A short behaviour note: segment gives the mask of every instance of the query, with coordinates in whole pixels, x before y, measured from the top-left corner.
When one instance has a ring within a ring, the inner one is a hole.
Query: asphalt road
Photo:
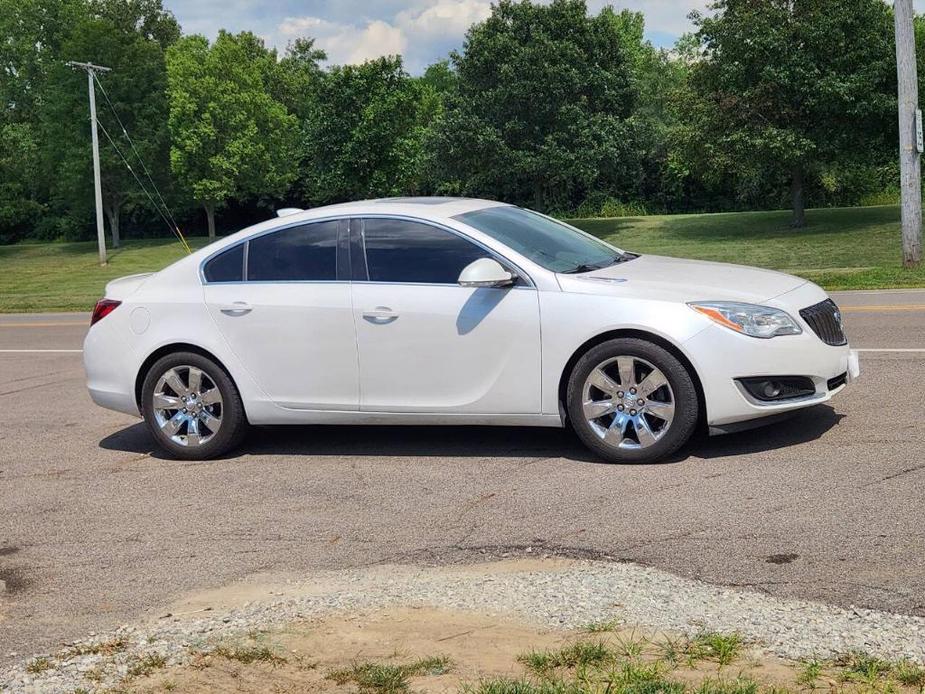
[[[708,581],[790,596],[925,615],[925,291],[839,294],[852,344],[863,349],[862,380],[836,399],[774,428],[697,441],[673,462],[656,466],[609,466],[593,462],[567,431],[473,428],[266,428],[254,431],[241,452],[230,459],[195,464],[160,459],[138,420],[94,407],[85,392],[79,351],[88,320],[86,315],[0,316],[0,577],[8,587],[0,602],[0,662],[58,647],[63,641],[154,614],[181,592],[222,585],[257,572],[292,572],[393,562],[449,562],[522,551],[601,555],[644,563]]]

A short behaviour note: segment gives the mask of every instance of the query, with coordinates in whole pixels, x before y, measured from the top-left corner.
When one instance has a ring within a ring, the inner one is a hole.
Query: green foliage
[[[768,176],[791,181],[795,225],[801,225],[805,179],[822,165],[843,159],[856,160],[893,152],[895,142],[895,74],[891,12],[886,4],[872,0],[775,1],[752,3],[716,0],[709,15],[694,15],[702,58],[691,65],[691,93],[686,105],[691,124],[687,132],[688,155],[710,176],[735,179],[740,186],[753,185]]]
[[[546,209],[567,207],[572,200],[579,200],[596,187],[631,189],[641,170],[634,146],[645,126],[631,118],[638,96],[631,69],[636,58],[628,44],[641,39],[641,21],[634,15],[606,9],[590,17],[584,0],[555,0],[548,5],[500,0],[487,20],[469,29],[462,53],[453,53],[458,85],[430,140],[436,168],[431,174],[443,191],[494,197]]]
[[[295,147],[297,136],[297,120],[267,91],[276,74],[276,53],[265,48],[261,39],[248,31],[233,35],[222,30],[212,46],[203,36],[186,36],[170,47],[167,54],[168,92],[170,103],[169,127],[172,138],[171,166],[181,185],[206,209],[210,235],[214,236],[214,211],[231,198],[277,198],[284,194],[296,176]]]
[[[331,67],[311,36],[297,37],[280,57],[252,33],[221,33],[212,45],[202,36],[185,36],[161,0],[0,0],[0,244],[29,239],[88,239],[95,234],[86,75],[64,66],[67,60],[93,61],[114,68],[100,79],[158,186],[183,223],[204,207],[210,235],[215,232],[215,211],[224,207],[223,226],[234,229],[267,216],[266,208],[281,200],[299,206],[390,195],[461,194],[493,198],[572,216],[620,218],[662,212],[795,208],[797,224],[804,205],[894,204],[898,185],[892,11],[882,0],[718,0],[695,18],[696,31],[681,38],[673,50],[658,50],[645,40],[643,14],[606,8],[591,14],[584,0],[499,0],[486,20],[470,27],[461,50],[412,77],[397,57]],[[165,224],[102,133],[102,184],[107,227],[136,236],[166,233]],[[99,90],[99,119],[141,177],[146,178]],[[921,92],[925,94],[925,17],[915,19]],[[885,264],[850,281],[871,285],[898,280]],[[824,280],[838,286],[839,278],[823,273]]]
[[[336,66],[323,75],[317,86],[317,96],[304,120],[301,149],[301,191],[306,199],[315,204],[416,192],[416,175],[421,153],[422,130],[426,125],[420,103],[420,86],[403,71],[401,58],[381,58],[358,65]]]
[[[0,243],[9,243],[26,236],[33,225],[37,216],[43,212],[44,206],[36,198],[33,190],[39,168],[39,150],[34,129],[27,123],[9,123],[0,127]]]
[[[126,157],[148,188],[152,188],[122,129],[124,125],[145,165],[159,187],[166,191],[169,186],[165,48],[180,35],[176,20],[162,8],[160,0],[98,0],[91,5],[92,12],[78,19],[60,47],[63,55],[110,67],[112,72],[101,74],[96,90],[100,135],[101,178],[104,208],[114,243],[118,242],[121,214],[125,208],[130,214],[144,207],[149,214],[157,214],[121,157]],[[92,220],[93,181],[90,153],[90,131],[87,121],[87,79],[84,71],[75,71],[63,64],[57,64],[49,72],[46,88],[48,103],[44,111],[45,176],[51,187],[51,199],[59,217],[72,219],[76,224],[89,225]],[[161,233],[170,233],[161,226]],[[110,143],[107,132],[115,144]]]

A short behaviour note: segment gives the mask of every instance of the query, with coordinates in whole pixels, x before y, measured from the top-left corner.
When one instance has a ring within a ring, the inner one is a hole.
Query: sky
[[[466,30],[471,24],[485,18],[491,9],[489,0],[165,0],[164,4],[174,13],[186,33],[200,33],[212,39],[221,27],[233,32],[249,30],[261,36],[268,45],[284,49],[289,42],[303,36],[314,37],[318,46],[326,51],[332,63],[355,63],[388,54],[403,54],[407,70],[417,75],[429,64],[446,57],[451,50],[461,47]],[[595,12],[607,4],[645,13],[646,37],[657,46],[670,46],[691,26],[687,16],[692,9],[705,9],[708,0],[588,0],[589,9]]]

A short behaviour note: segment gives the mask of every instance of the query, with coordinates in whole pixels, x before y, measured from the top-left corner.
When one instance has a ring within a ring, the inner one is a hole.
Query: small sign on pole
[[[916,148],[918,153],[921,154],[925,151],[925,139],[923,139],[923,122],[921,109],[916,109],[915,114],[916,142]]]

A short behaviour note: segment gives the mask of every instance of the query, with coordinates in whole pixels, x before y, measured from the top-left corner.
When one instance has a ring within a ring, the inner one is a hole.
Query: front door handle
[[[375,309],[364,311],[362,315],[365,321],[375,324],[388,324],[393,322],[399,318],[398,314],[394,312],[390,307],[378,306]]]
[[[244,301],[236,301],[232,303],[220,306],[220,310],[223,314],[231,316],[239,316],[244,315],[252,311],[252,307]]]

